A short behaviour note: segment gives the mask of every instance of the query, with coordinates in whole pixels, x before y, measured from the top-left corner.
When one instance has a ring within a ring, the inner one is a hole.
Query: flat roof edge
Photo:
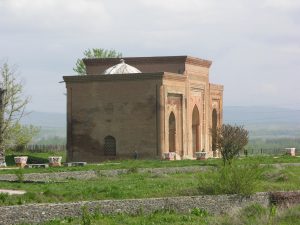
[[[124,74],[120,74],[100,75],[83,75],[63,76],[63,80],[66,82],[74,82],[95,81],[104,81],[123,80],[137,80],[142,79],[140,80],[147,79],[158,79],[163,77],[164,73],[165,72],[157,72],[155,73],[144,73]]]
[[[143,63],[141,62],[148,63],[184,63],[198,65],[210,68],[212,61],[198,58],[190,56],[184,55],[182,56],[163,56],[143,57],[122,57],[122,59],[124,59],[126,63],[130,64]],[[86,65],[107,64],[117,64],[120,62],[120,58],[84,58],[83,61]]]

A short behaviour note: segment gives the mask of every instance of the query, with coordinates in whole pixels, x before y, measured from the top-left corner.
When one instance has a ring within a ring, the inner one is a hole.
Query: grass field
[[[239,185],[237,184],[233,185],[229,182],[240,181],[247,175],[242,169],[239,173],[235,173],[236,177],[228,177],[233,180],[221,184],[219,172],[221,170],[217,168],[206,172],[190,173],[161,174],[143,173],[138,173],[133,170],[127,174],[111,177],[107,177],[99,174],[99,177],[87,181],[72,179],[68,179],[63,182],[31,183],[0,182],[0,187],[6,189],[16,189],[25,190],[28,192],[21,196],[9,196],[4,194],[0,194],[0,205],[7,205],[48,202],[65,202],[85,200],[119,199],[176,196],[181,196],[207,194],[230,194],[235,191],[230,187]],[[250,192],[259,192],[285,190],[283,191],[294,190],[298,190],[300,186],[300,167],[289,166],[279,169],[268,165],[261,168],[255,167],[249,172],[261,171],[261,176],[252,178],[255,179],[255,184]],[[229,189],[220,188],[213,190],[211,188],[205,189],[206,185],[218,188],[218,183],[224,186],[227,185]],[[238,163],[244,164],[247,160],[242,160]],[[203,180],[209,181],[208,185]]]
[[[277,157],[261,156],[259,157],[243,157],[235,160],[234,166],[229,170],[224,170],[221,159],[210,159],[203,161],[190,160],[172,161],[148,160],[130,160],[107,162],[92,164],[82,167],[65,167],[42,169],[20,169],[0,170],[0,173],[9,173],[14,174],[56,172],[65,171],[92,170],[96,171],[111,169],[129,169],[129,173],[116,176],[107,177],[99,173],[98,177],[89,180],[67,179],[62,182],[30,183],[22,182],[14,182],[0,181],[0,188],[6,189],[27,190],[26,194],[19,196],[10,196],[6,194],[0,194],[0,206],[33,203],[70,202],[88,200],[120,199],[199,195],[206,194],[229,194],[236,193],[247,194],[255,192],[281,191],[299,190],[300,184],[300,166],[287,165],[283,167],[277,167],[271,164],[286,163],[300,163],[300,158],[285,156]],[[252,206],[235,217],[225,216],[213,216],[200,209],[194,209],[188,214],[180,214],[168,211],[161,211],[146,215],[138,215],[134,216],[121,214],[113,215],[89,214],[85,212],[83,218],[68,218],[64,220],[47,222],[43,225],[73,224],[121,224],[129,225],[140,224],[175,224],[224,224],[231,225],[246,224],[300,224],[300,206],[283,211],[276,210],[273,212],[260,206]],[[135,169],[142,168],[186,167],[184,166],[210,166],[210,170],[203,172],[166,174],[140,173]],[[47,157],[55,153],[33,153],[25,152],[20,155],[28,155],[30,162],[41,163],[47,163]],[[16,153],[10,152],[6,158],[9,166],[13,166],[13,158]],[[55,154],[64,156],[63,152]]]

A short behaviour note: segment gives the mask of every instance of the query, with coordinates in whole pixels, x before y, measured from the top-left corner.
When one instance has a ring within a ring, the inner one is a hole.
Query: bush
[[[213,171],[200,175],[199,185],[198,189],[201,194],[239,194],[244,196],[248,196],[254,193],[257,187],[258,182],[261,177],[262,173],[262,169],[256,165],[242,165],[238,166],[234,164],[230,166],[225,166]]]
[[[214,130],[212,130],[212,136],[215,137],[215,142],[216,148],[220,150],[222,157],[224,165],[227,164],[225,163],[231,164],[233,159],[237,156],[239,155],[239,153],[243,151],[248,142],[248,131],[242,126],[234,126],[227,124],[225,124],[220,127]]]

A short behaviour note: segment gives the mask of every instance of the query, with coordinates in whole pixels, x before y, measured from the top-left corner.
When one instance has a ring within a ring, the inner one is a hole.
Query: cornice
[[[187,64],[197,65],[199,66],[203,66],[209,68],[210,68],[210,67],[212,63],[212,61],[202,59],[189,56],[187,56],[186,61]]]
[[[224,90],[224,86],[222,85],[215,84],[209,83],[210,90],[224,91],[222,90]]]
[[[131,64],[139,64],[144,63],[148,64],[161,63],[184,63],[203,66],[208,68],[211,66],[212,62],[208,60],[201,59],[189,56],[158,56],[154,57],[123,57],[126,63]],[[120,58],[84,58],[83,61],[86,65],[114,65],[120,62]]]
[[[130,74],[123,74],[103,75],[87,75],[67,76],[63,76],[63,78],[66,83],[79,82],[86,82],[99,81],[103,82],[108,81],[121,81],[140,80],[147,80],[160,79],[163,77],[164,73],[162,72],[159,72],[155,73],[150,73]]]
[[[109,81],[121,81],[142,80],[153,80],[158,79],[171,80],[184,81],[188,78],[185,76],[180,74],[164,72],[158,72],[156,73],[150,73],[130,74],[123,74],[103,75],[87,75],[67,76],[63,76],[63,78],[66,83],[81,82],[89,82],[98,81],[102,82]]]

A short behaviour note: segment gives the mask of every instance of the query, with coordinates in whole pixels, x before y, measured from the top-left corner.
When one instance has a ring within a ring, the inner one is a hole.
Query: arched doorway
[[[112,136],[106,136],[104,139],[104,155],[107,156],[116,156],[116,139]]]
[[[215,151],[217,147],[216,145],[217,133],[217,113],[216,109],[213,109],[212,114],[212,150]]]
[[[199,111],[197,106],[195,104],[192,114],[192,144],[193,154],[195,154],[195,152],[200,151],[200,126]]]
[[[176,152],[176,123],[175,116],[173,112],[172,111],[169,117],[169,152]]]

